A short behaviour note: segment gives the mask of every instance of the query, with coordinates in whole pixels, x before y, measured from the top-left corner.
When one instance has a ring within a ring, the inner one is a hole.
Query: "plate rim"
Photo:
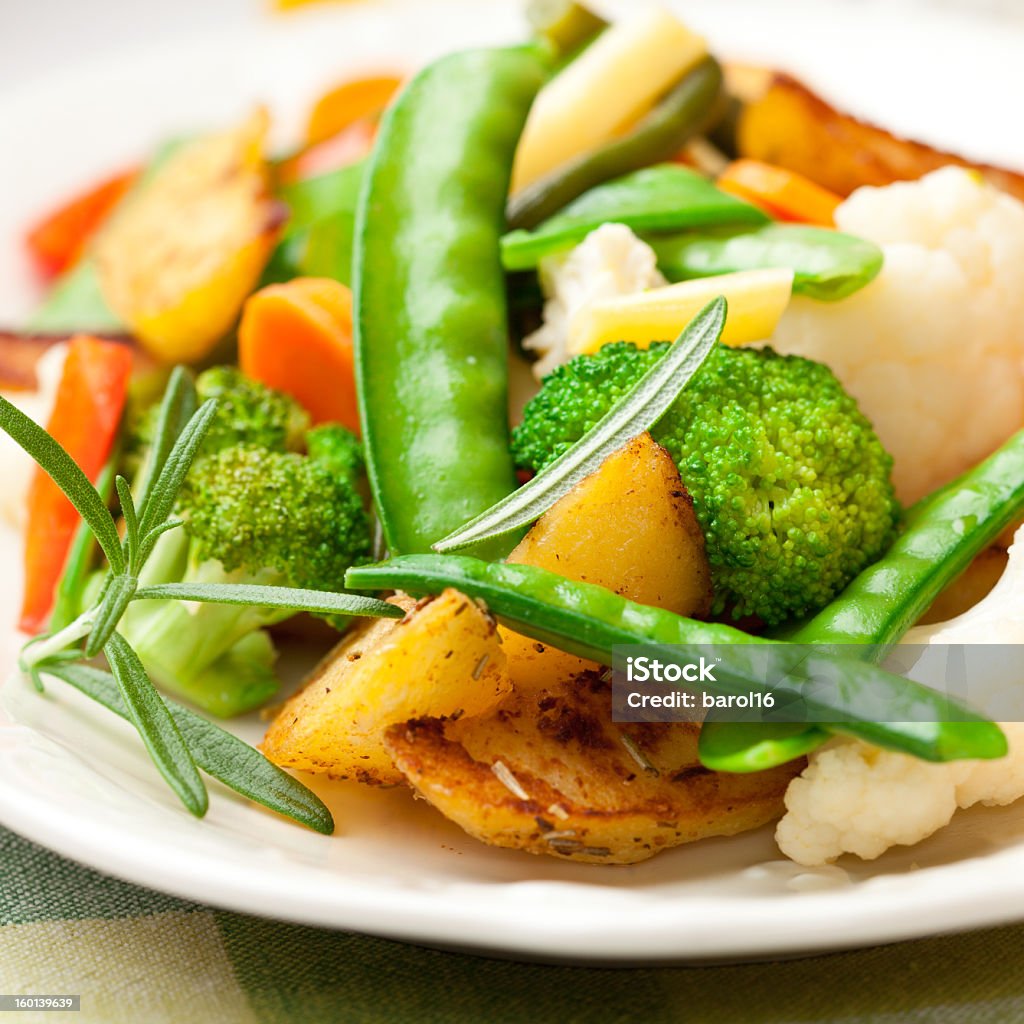
[[[90,815],[89,805],[63,804],[55,821],[52,805],[41,805],[14,785],[14,774],[0,769],[0,824],[25,838],[92,869],[142,887],[225,910],[301,924],[344,930],[486,956],[512,956],[550,964],[571,962],[627,967],[805,957],[1008,923],[1024,917],[1024,872],[977,871],[949,886],[945,876],[964,874],[964,860],[915,871],[918,885],[903,886],[904,872],[874,876],[839,888],[770,896],[739,896],[735,900],[667,898],[655,907],[644,899],[635,920],[623,927],[620,902],[589,912],[589,919],[563,922],[557,915],[540,924],[523,921],[520,902],[489,903],[483,916],[478,901],[450,898],[463,882],[427,888],[395,882],[368,887],[358,879],[347,883],[336,867],[308,868],[292,882],[287,872],[268,875],[266,866],[243,858],[212,872],[205,853],[189,845],[190,828],[204,825],[168,803],[165,813],[177,815],[180,826],[155,838],[144,831],[126,833]],[[61,744],[31,726],[15,722],[0,726],[0,768],[35,741],[71,764],[81,763]],[[463,883],[485,895],[492,886],[528,887],[546,892],[604,892],[607,887],[541,880]],[[1024,841],[990,855],[1007,867],[1024,863]],[[792,918],[792,927],[774,927],[769,942],[763,930],[767,920],[781,924],[783,916]],[[325,890],[311,884],[310,872],[333,881]],[[120,794],[135,802],[147,800],[142,794],[120,786]],[[221,800],[245,801],[218,793],[211,795],[211,809]],[[340,837],[309,835],[310,841],[331,844]],[[0,689],[26,684],[15,674]],[[864,891],[881,888],[869,901],[861,898]],[[886,901],[885,917],[879,915],[878,897]],[[602,871],[630,870],[625,866],[597,868]],[[245,850],[248,858],[259,851],[254,844]],[[160,877],[154,877],[153,864],[160,864]],[[261,908],[252,900],[258,891]],[[999,886],[988,880],[996,873]]]
[[[332,889],[332,898],[322,903],[309,894],[297,899],[298,885],[280,885],[272,908],[255,909],[251,894],[269,892],[257,861],[209,876],[202,868],[205,853],[188,847],[188,828],[173,830],[180,848],[145,834],[120,835],[112,826],[90,820],[87,806],[64,807],[58,824],[49,808],[17,790],[4,767],[31,735],[54,744],[74,763],[75,758],[43,733],[23,724],[0,725],[0,824],[62,856],[128,882],[234,912],[265,915],[298,923],[351,930],[427,945],[451,947],[479,955],[503,955],[554,963],[585,962],[594,966],[699,963],[814,955],[1024,919],[1024,871],[974,872],[974,877],[944,885],[946,874],[964,870],[962,861],[924,869],[933,875],[927,912],[922,912],[921,895],[893,896],[894,911],[879,920],[877,900],[850,899],[851,888],[791,894],[802,908],[791,930],[774,930],[770,941],[750,927],[779,912],[782,897],[740,896],[734,900],[675,898],[670,912],[643,904],[645,920],[628,931],[594,928],[599,915],[573,923],[555,918],[542,927],[515,919],[516,904],[503,902],[487,906],[490,935],[480,932],[480,911],[462,901],[452,908],[448,886],[431,891],[402,885],[398,880],[362,892],[358,880]],[[703,908],[724,908],[727,921],[717,920],[713,932],[696,933],[690,917]],[[991,854],[1002,865],[1024,867],[1024,838],[1016,845]],[[494,885],[562,886],[561,882],[501,882],[474,883],[483,891]],[[402,4],[389,0],[380,4],[373,16],[384,16]],[[885,876],[855,882],[853,892],[875,887]],[[467,10],[471,0],[445,0],[445,6]],[[617,917],[618,907],[610,900],[605,919]],[[159,863],[166,877],[154,878],[153,863]],[[343,13],[365,17],[370,12],[364,8]],[[146,797],[122,787],[132,800]],[[338,842],[337,837],[314,837],[324,843]],[[608,887],[591,885],[589,891],[605,892]],[[963,16],[941,13],[946,20]],[[843,915],[837,926],[836,907]]]

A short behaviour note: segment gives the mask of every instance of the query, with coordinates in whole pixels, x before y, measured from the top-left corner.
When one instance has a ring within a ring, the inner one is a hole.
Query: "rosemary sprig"
[[[119,633],[113,632],[103,647],[130,719],[142,737],[155,765],[189,811],[200,818],[208,809],[208,796],[193,759],[164,702],[153,686],[138,656]]]
[[[330,834],[335,827],[330,812],[318,797],[286,772],[274,765],[255,749],[218,726],[170,700],[165,700],[166,705],[197,766],[235,791],[320,833]],[[86,665],[58,662],[47,664],[46,674],[67,683],[126,720],[131,720],[128,711],[114,678],[108,673]]]
[[[656,423],[704,363],[720,336],[725,323],[727,308],[725,298],[719,297],[708,304],[691,322],[669,350],[599,422],[571,447],[527,483],[432,546],[436,552],[451,552],[511,533],[537,519],[584,478],[597,470],[612,453]]]
[[[102,495],[58,442],[13,405],[0,396],[0,426],[46,471],[78,511],[92,538],[79,531],[75,572],[80,578],[94,537],[107,561],[107,571],[95,602],[69,622],[63,621],[70,598],[63,602],[62,617],[55,632],[32,638],[23,646],[18,665],[41,691],[43,675],[62,680],[133,723],[158,770],[191,813],[201,817],[208,808],[208,796],[196,765],[246,796],[323,832],[334,829],[330,814],[315,796],[234,736],[161,698],[138,656],[117,629],[126,610],[136,600],[172,599],[278,608],[334,615],[400,617],[403,612],[391,604],[357,594],[232,584],[139,586],[139,575],[162,534],[183,524],[171,516],[178,494],[199,451],[217,405],[213,399],[199,406],[191,376],[180,367],[173,373],[164,396],[142,484],[135,495],[123,476],[113,479],[125,523],[123,539]],[[102,652],[110,664],[112,676],[84,663]]]

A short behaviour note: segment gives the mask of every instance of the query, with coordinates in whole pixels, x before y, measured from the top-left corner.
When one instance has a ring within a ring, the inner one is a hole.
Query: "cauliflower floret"
[[[1002,806],[1024,797],[1024,722],[1001,722],[1009,744],[1009,754],[1002,759],[933,764],[848,739],[835,739],[810,755],[806,770],[790,784],[785,797],[787,812],[777,827],[776,838],[782,852],[803,865],[822,865],[846,852],[872,860],[891,846],[915,844],[949,823],[956,809],[975,805]],[[914,628],[904,637],[904,644],[1014,644],[1024,641],[1024,527],[1018,529],[1005,572],[994,589],[975,607],[948,622]],[[1005,660],[998,660],[988,694],[982,693],[987,680],[972,676],[972,701],[985,710],[1008,700],[1012,711],[1020,713],[1016,696],[1021,680],[1007,679]]]
[[[803,865],[821,865],[848,851],[867,860],[876,858],[892,845],[916,843],[949,822],[957,807],[955,794],[958,771],[964,770],[956,763],[935,765],[856,741],[836,739],[812,754],[804,772],[790,783],[785,798],[787,812],[777,826],[776,839],[783,853]]]
[[[914,182],[858,190],[837,209],[838,228],[881,244],[886,260],[878,278],[861,291],[836,305],[795,297],[770,342],[779,351],[825,361],[859,403],[895,460],[894,479],[899,498],[908,504],[950,480],[985,457],[1024,423],[1024,204],[992,188],[969,171],[949,166]]]
[[[26,510],[27,494],[35,463],[7,434],[0,431],[0,478],[5,482],[0,494],[0,523],[19,529],[23,527]],[[5,397],[38,423],[44,423],[49,419],[67,352],[67,345],[62,343],[52,346],[40,359],[36,368],[38,387],[36,391],[4,393]]]
[[[540,262],[540,280],[546,298],[543,326],[523,340],[524,347],[541,355],[532,369],[539,380],[569,358],[568,347],[569,325],[574,315],[592,301],[637,293],[667,283],[657,268],[656,256],[652,248],[640,239],[625,225],[610,223],[595,229],[577,246],[568,252],[548,257]]]
[[[914,845],[948,824],[958,808],[967,808],[979,802],[987,806],[1002,806],[1024,797],[1024,723],[1002,724],[1011,749],[1006,758],[988,761],[965,761],[935,764],[852,740],[838,738],[811,754],[806,770],[789,784],[785,798],[786,813],[776,828],[776,839],[782,853],[805,866],[821,866],[848,852],[867,860],[875,859],[894,845]]]

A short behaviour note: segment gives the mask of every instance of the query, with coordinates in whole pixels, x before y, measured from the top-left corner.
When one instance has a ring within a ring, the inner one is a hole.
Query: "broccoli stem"
[[[254,709],[276,693],[279,684],[274,670],[275,650],[263,628],[289,617],[294,612],[214,604],[195,604],[176,601],[157,601],[132,604],[122,621],[121,630],[156,683],[165,690],[187,699],[203,710],[219,717],[231,717]],[[239,582],[239,574],[229,574],[215,560],[195,564],[189,559],[190,541],[185,531],[179,530],[162,536],[139,578],[142,586],[173,582]],[[245,582],[278,583],[277,574],[267,573],[265,579],[245,575]]]

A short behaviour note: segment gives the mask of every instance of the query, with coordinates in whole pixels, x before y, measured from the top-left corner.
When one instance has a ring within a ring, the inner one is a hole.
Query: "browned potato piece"
[[[962,573],[939,595],[919,621],[920,625],[947,621],[962,614],[982,600],[993,588],[1001,576],[1007,564],[1008,558],[1006,550],[999,547],[992,547],[978,555]]]
[[[762,97],[746,105],[737,128],[740,154],[791,169],[844,196],[863,185],[885,185],[898,180],[914,180],[942,166],[952,164],[977,170],[992,184],[1024,200],[1024,174],[973,162],[915,141],[904,139],[835,109],[811,90],[788,75],[778,74]]]
[[[627,864],[645,860],[661,850],[709,836],[731,835],[765,824],[781,814],[783,794],[790,779],[805,766],[802,760],[770,771],[750,775],[714,773],[700,766],[697,756],[698,724],[618,724],[611,721],[610,687],[598,673],[588,673],[541,691],[515,693],[494,714],[450,723],[424,719],[389,728],[384,741],[395,762],[422,796],[474,837],[486,843],[587,862]]]
[[[599,584],[638,603],[658,606],[686,616],[705,616],[710,609],[712,592],[703,536],[694,514],[692,502],[668,453],[644,433],[608,458],[601,467],[556,503],[534,526],[508,557],[509,562],[538,566],[571,579]],[[595,665],[504,629],[502,635],[511,677],[518,687],[543,685],[549,680],[576,674]]]
[[[390,784],[403,781],[381,741],[385,727],[413,718],[478,715],[491,710],[510,689],[503,654],[493,621],[478,605],[457,591],[447,590],[439,598],[418,603],[403,620],[369,620],[342,641],[315,670],[303,689],[285,704],[268,729],[260,749],[273,762],[283,767],[328,773],[365,782]]]
[[[262,109],[235,129],[189,142],[176,151],[133,193],[99,237],[94,250],[103,297],[153,356],[165,362],[193,362],[203,357],[231,328],[247,295],[254,289],[276,241],[281,209],[270,195],[267,166],[261,154],[269,120]]]

